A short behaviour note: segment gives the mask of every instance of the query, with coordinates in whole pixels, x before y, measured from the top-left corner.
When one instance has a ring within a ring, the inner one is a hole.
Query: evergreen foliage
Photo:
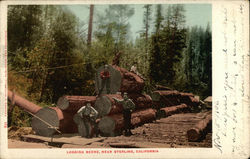
[[[132,65],[136,65],[138,70],[146,79],[146,83],[145,92],[150,93],[155,84],[161,84],[180,91],[190,92],[205,97],[212,94],[212,54],[211,31],[209,23],[205,29],[197,26],[189,28],[185,27],[185,9],[183,5],[168,5],[168,8],[160,4],[154,5],[145,4],[142,9],[144,10],[143,19],[137,19],[142,21],[144,25],[139,36],[133,41],[131,37],[129,19],[133,16],[135,11],[132,5],[109,5],[102,15],[96,8],[94,12],[93,33],[91,43],[91,49],[87,44],[87,29],[83,30],[87,23],[80,22],[78,18],[69,10],[65,6],[47,5],[14,5],[8,6],[8,83],[9,89],[14,89],[21,95],[35,103],[47,106],[57,102],[58,98],[63,95],[94,95],[94,77],[97,68],[107,63],[111,64],[116,53],[121,52],[120,62],[120,66],[129,70]],[[21,114],[25,116],[19,119],[28,122],[23,124],[16,120],[20,117],[20,110],[15,108],[14,125],[29,125],[28,114]]]

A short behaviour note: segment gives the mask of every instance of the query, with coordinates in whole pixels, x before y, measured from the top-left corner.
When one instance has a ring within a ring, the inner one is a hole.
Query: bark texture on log
[[[127,70],[123,68],[113,65],[112,67],[121,73],[121,85],[119,90],[117,90],[121,92],[134,93],[141,93],[141,91],[142,91],[145,84],[144,85],[144,80],[139,76],[134,73],[130,72]]]
[[[102,133],[108,135],[113,135],[117,132],[123,130],[124,126],[124,123],[123,114],[111,114],[113,115],[106,116],[101,119],[98,125],[99,128]],[[156,110],[155,110],[151,108],[147,109],[141,110],[136,111],[131,114],[131,123],[132,127],[134,127],[150,122],[154,120],[156,116],[155,115]]]
[[[152,107],[153,103],[152,99],[149,95],[145,94],[128,94],[128,96],[131,100],[132,98],[132,100],[136,106],[136,109],[147,108],[148,108]]]
[[[160,117],[165,117],[175,114],[182,112],[186,112],[188,110],[188,106],[186,104],[182,104],[180,105],[174,106],[162,108],[160,110]]]
[[[200,103],[200,101],[194,97],[195,96],[191,93],[185,93],[179,92],[175,90],[170,91],[158,90],[153,92],[151,98],[152,96],[154,106],[156,106],[156,108],[160,108],[164,107],[171,106],[179,105],[183,103],[189,106],[195,107],[199,105]]]
[[[86,105],[87,103],[91,103],[92,107],[93,106],[96,100],[96,97],[94,96],[62,96],[64,97],[60,97],[57,102],[57,106],[62,110],[73,113],[73,114],[77,112],[81,107]]]
[[[165,86],[159,85],[157,85],[155,86],[157,90],[173,90],[170,88]]]
[[[74,114],[64,111],[62,111],[63,113],[63,118],[64,119],[60,120],[59,129],[62,133],[77,133],[78,131],[77,125],[74,121],[73,119],[74,115]]]
[[[8,90],[8,99],[12,102],[16,104],[18,106],[22,108],[31,113],[36,114],[41,108],[41,107],[31,102],[20,96],[15,93],[14,98],[13,97],[13,92]],[[12,101],[13,98],[16,101]]]
[[[189,141],[197,141],[209,131],[211,130],[212,118],[212,113],[209,113],[205,118],[200,121],[192,128],[187,131],[187,137]]]
[[[173,106],[181,104],[180,99],[181,96],[179,92],[174,90],[175,91],[154,91],[151,96],[154,102],[154,106],[158,107],[159,108],[169,106]]]

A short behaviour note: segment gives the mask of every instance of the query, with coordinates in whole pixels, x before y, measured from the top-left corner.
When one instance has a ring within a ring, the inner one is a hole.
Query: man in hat
[[[131,114],[134,109],[135,109],[135,105],[132,100],[128,98],[126,91],[123,96],[123,99],[121,100],[117,99],[113,97],[113,98],[117,103],[122,104],[123,108],[124,125],[125,135],[128,136],[132,135],[131,128]]]
[[[86,130],[87,134],[86,137],[89,138],[91,137],[91,133],[90,135],[91,129],[92,124],[94,126],[94,130],[97,137],[99,135],[98,130],[96,120],[98,116],[98,112],[92,107],[90,103],[87,103],[86,106],[81,107],[78,111],[77,114],[79,114],[79,115],[82,119],[84,123]]]
[[[103,90],[105,86],[107,91],[106,93],[109,94],[110,92],[110,73],[108,69],[108,65],[106,64],[104,67],[104,68],[103,72],[102,70],[100,74],[101,80],[101,89],[99,91],[98,95],[102,95],[101,94]]]

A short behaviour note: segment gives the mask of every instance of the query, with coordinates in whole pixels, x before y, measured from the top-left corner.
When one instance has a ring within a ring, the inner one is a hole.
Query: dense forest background
[[[209,23],[205,29],[198,26],[190,27],[186,27],[185,22],[185,8],[182,4],[175,5],[171,5],[166,9],[162,10],[162,5],[159,4],[155,5],[143,5],[144,12],[143,19],[137,19],[143,21],[144,26],[140,32],[140,36],[133,40],[129,40],[131,35],[130,28],[133,24],[129,24],[128,20],[134,13],[134,8],[130,5],[109,5],[103,14],[94,13],[97,22],[95,25],[97,29],[93,30],[92,26],[93,12],[98,12],[94,9],[94,5],[90,5],[89,22],[85,23],[81,22],[72,12],[65,7],[61,6],[35,5],[21,5],[8,7],[8,86],[10,90],[15,90],[22,96],[40,105],[44,106],[53,105],[59,97],[65,94],[72,95],[94,95],[94,77],[96,69],[106,63],[111,64],[116,54],[120,51],[121,55],[119,65],[129,70],[132,65],[136,63],[138,71],[146,78],[146,83],[145,92],[150,93],[154,88],[155,84],[163,85],[184,92],[191,92],[203,98],[212,94],[212,82],[211,49],[212,45],[211,40],[211,31]],[[29,122],[26,113],[15,107],[12,124],[24,126],[28,126]],[[82,29],[87,25],[87,29]]]

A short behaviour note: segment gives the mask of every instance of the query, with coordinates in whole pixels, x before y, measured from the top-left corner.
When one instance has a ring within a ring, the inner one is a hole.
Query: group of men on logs
[[[91,127],[92,125],[97,138],[99,135],[98,124],[97,126],[98,120],[98,111],[93,107],[92,107],[90,103],[87,103],[86,106],[81,107],[78,111],[77,114],[80,116],[84,123],[88,123],[90,124],[85,124],[87,135],[86,137],[89,138],[91,137]],[[129,99],[126,92],[124,92],[123,95],[123,99],[119,99],[112,97],[117,103],[122,105],[123,106],[123,110],[124,126],[125,136],[129,136],[132,135],[131,128],[131,114],[135,108],[135,105],[131,99]],[[100,72],[101,84],[99,91],[97,93],[97,97],[101,96],[102,93],[104,88],[106,88],[106,93],[109,94],[110,94],[110,79],[111,75],[108,69],[108,65],[105,65],[103,71]]]

